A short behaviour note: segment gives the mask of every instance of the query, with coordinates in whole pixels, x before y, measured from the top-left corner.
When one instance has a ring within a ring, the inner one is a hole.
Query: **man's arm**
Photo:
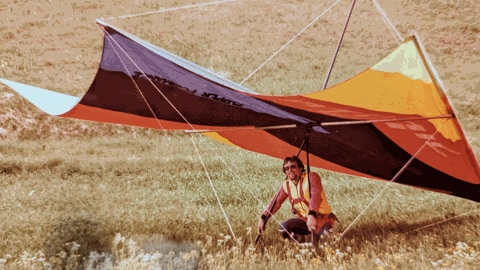
[[[319,175],[314,172],[309,173],[310,195],[309,211],[307,217],[307,226],[310,231],[315,231],[317,224],[316,218],[319,213],[317,212],[319,208],[322,201],[322,197],[321,194],[323,190],[323,187],[321,183],[321,179]]]
[[[310,213],[314,212],[315,214],[316,215],[322,201],[322,197],[321,194],[323,190],[323,186],[322,185],[320,176],[316,173],[314,172],[310,172],[309,176],[310,186],[310,200],[309,207]]]
[[[258,233],[261,234],[265,230],[265,226],[267,221],[269,217],[276,213],[280,208],[282,204],[286,199],[288,195],[283,189],[283,187],[281,187],[277,194],[272,198],[267,206],[264,211],[263,211],[258,223]]]

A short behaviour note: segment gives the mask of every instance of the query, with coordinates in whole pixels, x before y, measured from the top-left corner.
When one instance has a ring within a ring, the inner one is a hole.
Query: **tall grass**
[[[384,187],[385,183],[318,170],[323,179],[327,195],[340,222],[319,248],[280,241],[276,219],[269,220],[266,233],[254,244],[257,216],[279,186],[282,176],[278,160],[222,145],[200,136],[91,123],[50,117],[40,113],[28,103],[4,88],[0,88],[0,195],[0,269],[273,269],[475,269],[480,261],[479,204],[457,198],[393,184],[375,201],[371,201]],[[127,3],[108,1],[78,3],[74,1],[47,1],[39,3],[8,0],[0,2],[2,45],[0,49],[0,77],[81,96],[92,80],[100,59],[102,35],[93,22],[97,18],[137,13],[191,3],[183,1],[131,1]],[[330,4],[324,1],[237,1],[228,4],[159,14],[109,22],[237,82],[242,80]],[[473,23],[480,12],[475,0],[454,2],[448,1],[401,1],[380,3],[404,36],[413,28],[419,34],[444,82],[475,152],[480,153],[479,98],[480,94],[478,40],[479,27]],[[321,88],[350,1],[344,1],[303,34],[250,79],[244,85],[264,94],[286,94],[310,92]],[[383,24],[370,1],[358,1],[329,85],[340,82],[370,66],[391,51],[399,43]],[[274,217],[280,221],[292,215],[287,206]],[[191,142],[199,148],[199,156]]]
[[[258,215],[283,178],[277,160],[224,146],[199,137],[195,138],[234,233],[230,232],[196,154],[189,146],[191,138],[186,136],[158,134],[132,135],[127,133],[120,136],[111,136],[106,140],[100,137],[77,139],[25,141],[21,143],[5,140],[0,145],[2,182],[0,235],[3,240],[0,244],[1,257],[6,269],[15,269],[23,264],[27,267],[48,264],[55,267],[80,265],[91,269],[143,267],[148,270],[151,265],[162,265],[167,268],[177,268],[176,264],[189,268],[259,268],[280,265],[287,269],[303,266],[307,268],[324,267],[368,268],[380,266],[387,268],[431,268],[436,263],[445,265],[462,263],[463,267],[475,266],[479,250],[478,205],[472,202],[393,184],[339,240],[340,235],[384,186],[372,180],[361,179],[320,171],[333,208],[342,222],[324,243],[320,257],[318,250],[282,242],[277,232],[277,223],[273,219],[258,244],[253,243]],[[281,220],[290,216],[287,206],[276,217]]]

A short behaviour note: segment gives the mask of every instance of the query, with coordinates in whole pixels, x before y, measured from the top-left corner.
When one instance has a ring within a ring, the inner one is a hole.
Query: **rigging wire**
[[[152,81],[137,64],[128,54],[108,32],[102,27],[101,27],[108,39],[111,44],[115,43],[115,44],[131,62],[144,76],[149,82],[156,90],[179,115],[192,129],[195,129],[191,123],[187,119]],[[207,169],[205,163],[202,158],[199,150],[193,136],[190,136],[193,145],[195,149],[197,155],[212,189],[226,221],[232,235],[235,240],[237,239],[227,215],[216,190],[213,184],[213,182]],[[146,104],[159,125],[162,130],[163,128],[160,121],[146,99],[138,85],[135,82],[134,78],[129,74],[126,66],[115,46],[112,46],[117,56],[122,63],[123,67],[125,68],[126,72],[133,82],[137,90]]]
[[[396,38],[398,38],[400,44],[403,40],[403,39],[400,33],[395,27],[379,4],[376,0],[372,0],[372,1],[374,5],[377,9],[381,15],[384,21],[389,28],[390,32],[395,36],[396,34]]]
[[[452,220],[459,218],[463,216],[466,216],[473,213],[478,212],[480,213],[480,209],[475,209],[458,215],[456,215],[447,219],[444,219],[422,227],[406,232],[407,233],[412,233],[427,228]]]
[[[131,76],[132,75],[128,74],[140,95],[145,102],[150,112],[154,117],[161,130],[165,129],[163,127],[163,126],[157,116],[153,109],[150,105],[140,88],[136,82]],[[127,74],[128,70],[125,64],[116,48],[115,49],[114,42],[126,55],[126,53],[120,46],[111,36],[102,26],[102,29],[108,38],[107,40],[109,41],[117,56],[122,64],[122,65],[125,70]],[[127,56],[133,63],[133,60],[127,55]],[[173,105],[169,102],[167,98],[167,102],[171,105]],[[144,76],[150,80],[148,76]],[[145,75],[142,70],[143,75]]]
[[[383,194],[386,189],[390,187],[391,184],[395,182],[398,178],[408,167],[416,158],[416,157],[428,144],[432,139],[438,132],[438,128],[421,146],[411,157],[404,165],[395,175],[374,197],[364,208],[358,215],[347,227],[340,235],[336,242],[339,242],[356,222],[360,219],[376,200]]]
[[[323,12],[313,20],[298,33],[282,46],[267,59],[259,66],[254,70],[240,82],[240,86],[241,85],[249,79],[264,66],[283,50],[304,32],[312,26],[324,15],[340,2],[342,0],[337,0]]]
[[[221,0],[219,1],[202,3],[198,4],[194,4],[176,7],[161,9],[159,10],[140,13],[134,14],[129,14],[116,17],[119,19],[129,18],[153,14],[179,10],[193,8],[198,7],[202,7],[206,6],[213,5],[221,4],[229,2],[234,2],[238,0]],[[103,19],[106,20],[111,20],[116,19],[112,17],[110,18]]]

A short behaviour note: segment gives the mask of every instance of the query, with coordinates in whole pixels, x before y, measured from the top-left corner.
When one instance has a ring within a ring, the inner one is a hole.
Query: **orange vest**
[[[301,217],[307,217],[309,211],[310,193],[310,185],[307,177],[302,177],[296,185],[289,179],[286,180],[283,185],[283,189],[288,195],[290,202],[292,206],[292,210],[296,214]],[[331,209],[326,199],[325,193],[322,188],[321,195],[321,201],[319,209],[313,209],[319,214],[331,214]]]

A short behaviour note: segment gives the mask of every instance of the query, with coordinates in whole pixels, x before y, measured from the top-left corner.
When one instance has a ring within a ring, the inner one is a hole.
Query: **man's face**
[[[299,168],[296,162],[293,162],[289,161],[283,165],[283,170],[287,177],[291,180],[299,180],[301,176],[302,173],[301,168]]]

